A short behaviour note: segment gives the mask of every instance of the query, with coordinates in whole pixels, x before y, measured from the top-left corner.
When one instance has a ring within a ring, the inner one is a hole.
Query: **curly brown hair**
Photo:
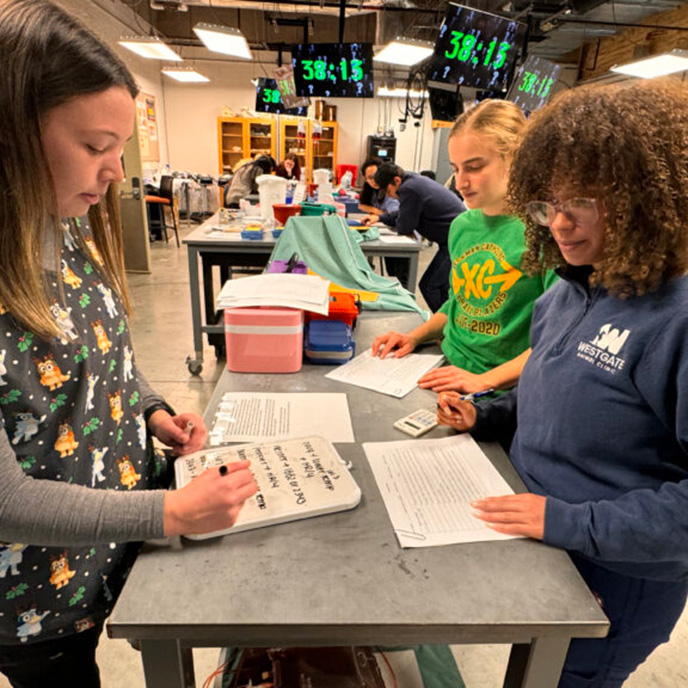
[[[591,275],[591,284],[599,284],[620,298],[655,290],[668,280],[685,272],[688,265],[688,91],[675,83],[663,81],[619,86],[580,87],[562,94],[546,107],[535,113],[513,161],[508,191],[509,208],[525,220],[527,248],[523,265],[530,272],[539,272],[542,268],[564,266],[565,262],[548,228],[538,225],[526,215],[525,206],[530,200],[545,200],[563,189],[575,196],[595,197],[603,208],[605,224],[604,257]]]

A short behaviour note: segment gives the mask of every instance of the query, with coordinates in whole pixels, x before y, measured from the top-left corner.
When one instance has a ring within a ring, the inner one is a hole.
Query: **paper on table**
[[[372,469],[398,540],[402,548],[423,547],[480,541],[512,539],[512,537],[495,532],[471,514],[470,500],[514,493],[469,434],[435,440],[419,440],[372,443],[364,443],[363,447]]]
[[[394,235],[381,235],[379,239],[382,243],[395,244],[416,244],[416,241],[410,237],[393,234]]]
[[[373,356],[369,349],[352,360],[328,373],[326,377],[331,379],[380,392],[398,398],[402,398],[416,387],[418,379],[427,372],[441,363],[443,355],[433,355],[409,354],[398,359],[392,356],[382,359]]]
[[[310,434],[320,435],[332,442],[354,442],[354,436],[346,394],[340,393],[270,393],[232,392],[224,394],[218,408],[209,436],[210,444],[214,446],[229,442],[244,442],[301,437]]]
[[[224,308],[247,307],[265,305],[298,308],[315,312],[327,316],[329,309],[329,282],[317,276],[307,275],[281,274],[275,273],[243,278],[239,280],[227,280],[218,297],[218,307]]]

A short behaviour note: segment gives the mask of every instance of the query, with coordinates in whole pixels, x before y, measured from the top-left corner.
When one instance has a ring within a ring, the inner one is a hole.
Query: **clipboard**
[[[232,528],[205,534],[184,536],[190,539],[199,540],[355,508],[361,500],[361,492],[346,464],[329,441],[319,435],[301,438],[213,448],[179,457],[175,463],[176,488],[184,487],[205,470],[216,469],[221,465],[249,458],[259,492],[246,502]]]

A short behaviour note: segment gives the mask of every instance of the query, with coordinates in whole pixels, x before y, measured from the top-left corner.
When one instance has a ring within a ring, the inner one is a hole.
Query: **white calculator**
[[[420,409],[405,417],[400,419],[394,423],[394,427],[415,438],[419,437],[432,429],[437,425],[437,416],[436,412],[425,409]]]

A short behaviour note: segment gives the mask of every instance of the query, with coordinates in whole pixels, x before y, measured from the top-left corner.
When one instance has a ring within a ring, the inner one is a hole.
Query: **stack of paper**
[[[317,276],[293,274],[265,274],[226,282],[218,297],[218,308],[273,306],[286,307],[307,310],[327,316],[329,308],[329,282]]]

